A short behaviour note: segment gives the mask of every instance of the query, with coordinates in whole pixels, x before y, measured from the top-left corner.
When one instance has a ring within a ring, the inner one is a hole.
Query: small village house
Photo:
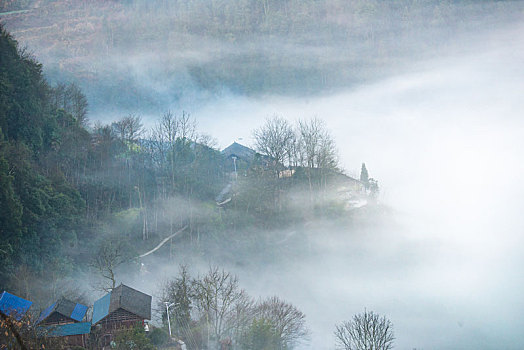
[[[88,307],[84,305],[62,298],[50,306],[41,313],[37,321],[40,329],[44,331],[47,337],[61,337],[66,345],[70,347],[77,346],[86,347],[91,327],[91,322],[82,322],[85,318]]]
[[[119,331],[137,326],[137,325],[144,326],[144,322],[151,319],[151,305],[152,297],[125,285],[121,284],[95,302],[93,308],[92,327],[92,334],[97,338],[96,340],[101,349],[109,349],[111,343]]]
[[[50,306],[41,313],[36,323],[43,326],[46,325],[52,325],[67,324],[81,322],[84,318],[88,309],[88,307],[84,305],[62,298]]]

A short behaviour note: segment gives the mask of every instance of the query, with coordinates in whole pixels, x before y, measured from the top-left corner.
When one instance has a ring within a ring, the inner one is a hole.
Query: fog
[[[394,322],[397,349],[520,349],[523,345],[521,334],[524,306],[521,296],[524,280],[521,274],[524,220],[520,212],[524,204],[524,187],[519,180],[524,174],[522,163],[524,144],[522,137],[524,102],[521,97],[524,86],[522,26],[505,28],[497,34],[469,47],[466,54],[451,52],[446,56],[417,63],[416,69],[328,96],[300,98],[269,96],[255,98],[232,96],[194,111],[201,129],[217,137],[222,148],[241,137],[241,143],[252,144],[251,131],[269,116],[279,114],[291,120],[316,116],[324,119],[336,138],[342,164],[348,174],[357,176],[361,162],[366,162],[370,175],[379,180],[382,203],[392,209],[385,220],[346,233],[326,223],[314,223],[312,228],[295,234],[308,236],[309,248],[304,251],[293,251],[288,259],[271,261],[260,252],[247,260],[243,258],[227,261],[214,257],[194,257],[190,259],[196,271],[203,270],[207,264],[219,263],[239,276],[241,285],[255,296],[279,295],[295,304],[306,313],[312,341],[300,347],[306,349],[332,349],[334,325],[366,309],[386,315]],[[167,266],[155,277],[159,280],[171,274]],[[188,258],[175,258],[175,264]]]
[[[403,35],[398,43],[392,44],[385,25],[375,34],[384,38],[387,47],[396,47],[387,63],[363,65],[364,72],[353,80],[303,92],[294,84],[247,92],[236,81],[210,88],[197,83],[183,62],[168,70],[172,57],[166,62],[154,52],[126,57],[120,53],[102,59],[92,65],[120,67],[119,75],[130,75],[139,92],[125,96],[147,96],[144,110],[137,103],[128,108],[121,103],[104,111],[107,101],[92,93],[92,120],[112,121],[131,110],[143,116],[146,125],[152,125],[163,110],[188,110],[197,121],[199,130],[215,137],[222,149],[234,141],[253,146],[252,131],[272,115],[280,115],[291,121],[314,117],[323,119],[337,142],[341,164],[347,174],[357,178],[361,163],[365,162],[371,176],[380,182],[380,202],[388,208],[386,219],[364,224],[350,233],[321,221],[294,235],[307,238],[307,247],[286,247],[289,256],[280,261],[264,257],[272,252],[257,252],[250,262],[244,258],[229,261],[213,256],[176,257],[169,265],[152,257],[144,260],[149,272],[146,276],[123,278],[125,283],[140,286],[144,291],[158,295],[158,282],[177,272],[178,263],[189,262],[197,272],[212,264],[218,264],[238,274],[241,286],[255,296],[279,295],[304,311],[311,333],[311,341],[300,346],[304,349],[334,349],[334,325],[367,309],[387,316],[394,324],[396,349],[522,349],[524,345],[521,335],[524,325],[523,276],[520,271],[524,258],[524,218],[521,212],[524,207],[524,141],[522,134],[524,127],[524,26],[518,21],[500,20],[484,13],[484,17],[464,17],[464,23],[477,23],[446,30],[445,25],[410,36]],[[208,64],[218,61],[215,55],[242,57],[254,48],[205,41],[202,49],[192,48],[176,53],[178,61]],[[347,67],[339,64],[337,46],[301,48],[276,39],[270,51],[284,50],[287,63],[303,55],[313,56],[321,65],[335,62],[330,71],[340,68],[345,75]],[[521,2],[502,2],[510,5],[500,14],[522,17]],[[376,53],[363,43],[363,61]],[[435,47],[423,40],[434,35]],[[52,53],[43,58],[51,63],[56,58]],[[114,85],[126,84],[126,76]],[[85,88],[96,91],[96,85]]]
[[[342,163],[349,174],[357,175],[360,163],[365,161],[372,176],[378,179],[382,192],[381,201],[393,208],[395,225],[366,232],[343,243],[329,241],[330,234],[315,236],[313,250],[289,265],[260,267],[255,271],[234,268],[245,286],[256,295],[278,294],[294,302],[306,312],[312,333],[311,349],[332,349],[334,324],[366,309],[385,314],[394,322],[398,349],[454,349],[499,348],[518,349],[523,346],[521,338],[523,304],[520,293],[524,280],[520,273],[524,222],[520,210],[523,206],[524,187],[521,183],[524,142],[522,138],[524,101],[521,97],[524,86],[522,27],[514,25],[468,46],[467,54],[447,53],[444,57],[418,62],[415,70],[328,96],[304,99],[269,97],[263,99],[233,98],[203,108],[195,113],[204,129],[218,136],[222,147],[240,136],[249,145],[252,128],[274,113],[293,119],[317,116],[326,120],[337,141]]]

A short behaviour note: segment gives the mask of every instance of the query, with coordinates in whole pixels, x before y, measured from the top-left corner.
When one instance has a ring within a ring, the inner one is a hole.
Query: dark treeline
[[[460,43],[461,35],[486,31],[505,17],[509,21],[523,10],[520,2],[408,0],[387,1],[303,0],[216,0],[170,1],[162,0],[94,1],[28,0],[7,2],[4,10],[26,8],[27,12],[2,16],[6,26],[22,42],[38,52],[39,59],[46,64],[46,74],[54,81],[76,81],[89,98],[92,112],[101,116],[137,110],[157,113],[167,106],[226,93],[256,96],[271,94],[297,95],[327,93],[413,68],[405,65],[406,57],[422,59],[434,57]]]
[[[75,185],[69,167],[79,167],[79,155],[87,152],[86,144],[91,136],[83,125],[85,113],[76,111],[76,117],[61,107],[65,107],[73,113],[71,106],[63,106],[58,96],[77,89],[71,85],[59,93],[48,85],[42,76],[42,67],[25,50],[20,50],[11,36],[1,27],[0,48],[0,162],[1,195],[0,204],[0,231],[2,239],[0,255],[2,268],[0,273],[4,286],[13,288],[25,294],[29,293],[27,282],[32,279],[27,274],[41,274],[53,265],[58,272],[69,258],[58,253],[64,244],[75,244],[77,231],[84,219],[85,202]]]
[[[41,278],[49,282],[49,274],[56,271],[56,280],[85,264],[86,259],[95,252],[97,240],[104,238],[102,225],[118,213],[131,219],[130,230],[124,234],[132,239],[135,227],[141,240],[148,240],[151,232],[169,233],[169,229],[159,226],[158,215],[166,215],[174,209],[159,202],[177,195],[188,201],[201,198],[213,198],[224,182],[223,161],[218,150],[205,145],[205,137],[199,137],[188,115],[176,116],[167,112],[147,142],[142,138],[144,130],[139,117],[129,116],[109,125],[96,124],[92,127],[87,127],[87,103],[85,97],[75,84],[49,85],[43,77],[41,65],[25,51],[19,48],[16,42],[2,27],[0,47],[0,158],[1,190],[0,231],[2,239],[0,253],[3,288],[13,290],[28,298],[35,290],[28,285]],[[171,231],[180,226],[187,215],[169,213]],[[76,265],[75,261],[85,263]]]
[[[198,247],[202,239],[212,239],[220,245],[225,241],[260,242],[255,230],[284,228],[314,217],[339,215],[344,212],[345,202],[335,195],[333,189],[348,178],[337,170],[335,144],[320,120],[300,121],[295,127],[279,117],[274,117],[254,133],[259,153],[253,151],[253,158],[235,161],[215,148],[212,137],[199,133],[194,120],[186,113],[164,113],[150,130],[145,129],[139,116],[128,115],[110,124],[88,124],[86,98],[75,84],[48,85],[42,74],[42,66],[30,55],[2,28],[0,42],[0,231],[2,239],[0,249],[2,287],[32,300],[53,300],[76,284],[66,283],[71,276],[88,271],[90,266],[97,266],[94,257],[104,256],[109,246],[118,248],[119,254],[113,257],[121,262],[128,261],[156,245],[162,239],[187,226],[184,238],[193,247]],[[77,292],[70,290],[72,297],[80,297]]]

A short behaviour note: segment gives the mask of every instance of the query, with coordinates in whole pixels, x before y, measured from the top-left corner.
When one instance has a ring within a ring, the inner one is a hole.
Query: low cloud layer
[[[334,324],[366,308],[387,314],[394,321],[398,347],[423,349],[520,348],[523,306],[518,295],[524,282],[520,274],[524,221],[519,212],[523,205],[524,186],[520,183],[524,170],[521,164],[524,146],[520,133],[524,126],[521,116],[524,106],[520,93],[524,89],[522,29],[520,25],[506,28],[470,46],[468,54],[449,53],[446,57],[429,60],[411,72],[331,96],[303,99],[268,98],[264,100],[232,99],[199,111],[203,127],[210,131],[220,129],[219,141],[224,145],[241,135],[248,144],[253,119],[261,123],[264,117],[277,113],[291,119],[315,116],[325,119],[336,137],[343,163],[349,174],[357,175],[361,162],[366,162],[370,175],[378,179],[382,192],[382,200],[394,209],[396,226],[382,228],[348,241],[346,246],[331,245],[319,236],[312,255],[283,269],[271,267],[253,282],[255,290],[281,294],[303,307],[314,330],[312,349],[329,349],[332,345],[331,333]],[[250,272],[239,270],[249,280]],[[236,127],[222,128],[225,123]],[[226,116],[217,120],[214,115]],[[250,119],[249,125],[241,122]]]
[[[191,61],[203,66],[229,56],[243,57],[254,49],[254,60],[264,57],[264,49],[207,42],[206,49],[186,48],[176,55],[181,65],[169,66],[173,58],[145,54],[109,55],[94,63],[95,68],[119,66],[121,79],[104,82],[133,96],[135,83],[142,98],[132,109],[143,116],[145,124],[152,125],[163,110],[188,110],[197,120],[199,129],[217,138],[222,149],[235,140],[252,146],[252,130],[262,124],[265,118],[278,114],[292,121],[316,116],[324,120],[336,139],[342,164],[347,173],[356,177],[363,161],[381,188],[381,201],[391,209],[386,221],[360,226],[351,231],[321,223],[297,233],[294,237],[307,237],[308,246],[291,250],[288,258],[277,263],[260,252],[249,261],[232,260],[221,264],[239,275],[240,282],[253,296],[280,295],[305,311],[312,334],[311,342],[305,349],[332,349],[334,325],[365,309],[387,315],[394,324],[397,349],[521,349],[524,305],[521,297],[524,280],[520,272],[523,261],[524,221],[521,212],[524,205],[523,164],[524,92],[524,27],[514,19],[522,16],[519,2],[502,1],[493,6],[494,16],[465,14],[464,22],[460,22],[461,7],[449,6],[451,27],[424,28],[424,17],[405,17],[417,21],[422,33],[403,36],[398,43],[383,33],[391,27],[379,28],[375,34],[395,56],[382,65],[370,65],[363,79],[312,92],[279,93],[280,86],[251,93],[230,87],[238,85],[238,77],[216,89],[198,83],[184,64]],[[266,53],[285,49],[285,63],[304,55],[318,60],[318,65],[336,63],[334,68],[346,69],[337,59],[338,50],[320,45],[301,45],[276,38],[272,46],[265,46]],[[126,280],[147,292],[155,293],[159,281],[176,271],[181,258],[170,265],[150,259],[146,262],[149,275]],[[106,100],[93,102],[93,119],[111,121],[130,111],[116,96],[116,104],[104,111]],[[364,41],[351,53],[339,57],[368,57],[381,48]],[[217,262],[213,257],[193,256],[189,261],[197,271]],[[51,63],[56,57],[51,54],[44,59]],[[213,77],[218,82],[227,73]],[[138,105],[145,101],[147,107],[141,110]],[[370,23],[380,23],[380,15]]]

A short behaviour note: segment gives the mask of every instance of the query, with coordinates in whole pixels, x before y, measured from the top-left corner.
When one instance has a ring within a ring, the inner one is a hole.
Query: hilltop
[[[157,0],[109,1],[19,0],[5,3],[3,10],[12,12],[0,14],[1,22],[44,64],[46,77],[52,82],[74,82],[82,88],[88,99],[92,114],[106,121],[109,115],[137,112],[159,114],[167,108],[179,108],[231,93],[256,97],[271,94],[297,96],[329,93],[412,68],[403,63],[406,57],[416,60],[433,57],[450,45],[450,39],[457,40],[456,33],[476,33],[490,26],[490,21],[500,20],[500,14],[507,16],[505,2],[483,2],[467,1],[451,5],[440,1],[286,1],[282,0],[260,1],[243,0],[227,1],[196,0],[189,3]],[[476,18],[474,14],[483,15],[483,23],[464,19]],[[415,51],[412,42],[419,43]]]

